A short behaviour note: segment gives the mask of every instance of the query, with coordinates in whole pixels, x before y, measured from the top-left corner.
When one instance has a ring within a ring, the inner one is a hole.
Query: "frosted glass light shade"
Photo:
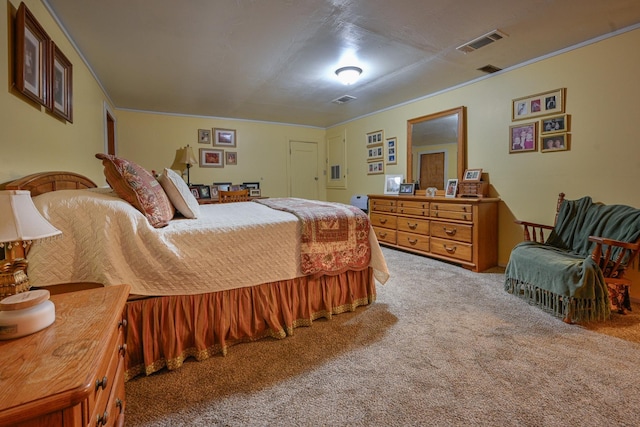
[[[353,66],[348,66],[346,67],[342,67],[335,71],[338,78],[343,84],[348,85],[355,83],[359,78],[362,72],[361,68]]]

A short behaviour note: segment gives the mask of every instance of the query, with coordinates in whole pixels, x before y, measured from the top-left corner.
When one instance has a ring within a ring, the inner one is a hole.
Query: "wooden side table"
[[[125,404],[124,385],[125,323],[123,319],[123,311],[130,289],[129,285],[117,285],[50,296],[56,310],[56,319],[52,325],[36,333],[20,338],[0,342],[0,352],[3,361],[0,368],[3,392],[0,401],[0,426],[101,426],[123,425]]]

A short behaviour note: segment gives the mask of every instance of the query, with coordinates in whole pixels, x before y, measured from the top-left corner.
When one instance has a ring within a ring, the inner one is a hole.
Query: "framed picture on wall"
[[[565,114],[562,115],[541,119],[540,124],[540,135],[546,134],[564,132],[569,131],[569,116]]]
[[[16,67],[15,82],[16,89],[30,99],[50,109],[49,73],[50,61],[50,38],[24,3],[21,3],[16,14],[15,39],[15,63]]]
[[[72,117],[72,64],[61,51],[55,43],[51,41],[50,53],[52,58],[52,65],[50,68],[51,96],[51,112],[55,115],[71,123],[73,122]]]
[[[211,130],[207,129],[198,129],[198,143],[204,144],[208,144],[211,143]]]
[[[383,174],[384,172],[384,161],[382,160],[376,160],[378,161],[368,162],[367,165],[367,174],[370,175]]]
[[[541,148],[541,152],[565,151],[569,149],[569,138],[570,134],[566,133],[555,133],[557,134],[552,134],[541,136],[540,140]]]
[[[370,132],[366,134],[366,145],[368,146],[372,145],[381,144],[383,143],[384,135],[384,134],[383,130],[377,130],[379,131]]]
[[[551,91],[537,94],[515,99],[512,100],[512,121],[529,119],[534,117],[543,116],[565,112],[565,87]]]
[[[203,148],[199,148],[199,167],[224,167],[224,150]]]
[[[231,129],[224,129],[214,128],[214,141],[213,146],[231,147],[236,147],[236,131]]]
[[[393,165],[397,164],[397,140],[396,136],[391,138],[387,138],[385,142],[385,147],[386,165]]]
[[[509,153],[513,153],[537,151],[537,122],[533,122],[529,123],[524,123],[510,126],[509,131]]]

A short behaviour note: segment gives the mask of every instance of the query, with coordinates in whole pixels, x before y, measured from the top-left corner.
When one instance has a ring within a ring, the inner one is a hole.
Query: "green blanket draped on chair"
[[[625,205],[606,205],[593,202],[589,196],[574,201],[566,200],[562,203],[554,229],[544,244],[528,241],[520,243],[513,249],[505,274],[505,291],[517,295],[553,314],[571,321],[595,321],[609,319],[610,307],[608,292],[601,269],[590,257],[595,244],[588,240],[589,236],[598,236],[628,242],[635,242],[640,235],[640,210]]]

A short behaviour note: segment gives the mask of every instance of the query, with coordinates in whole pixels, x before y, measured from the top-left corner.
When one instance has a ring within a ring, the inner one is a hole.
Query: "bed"
[[[30,190],[38,210],[64,234],[54,240],[32,245],[28,254],[31,286],[50,288],[62,283],[95,283],[106,286],[128,282],[132,291],[125,308],[127,352],[125,362],[127,380],[142,374],[149,375],[164,368],[178,369],[189,356],[201,361],[217,354],[225,354],[230,346],[267,337],[284,338],[300,326],[310,326],[314,320],[333,316],[375,302],[377,282],[384,284],[388,277],[387,266],[366,214],[354,207],[340,204],[299,199],[268,199],[261,201],[200,205],[198,218],[188,219],[177,215],[161,228],[152,227],[143,214],[110,188],[98,188],[94,182],[81,175],[68,172],[42,172],[8,183],[4,188]],[[294,212],[298,208],[326,213],[335,208],[359,222],[358,238],[367,242],[345,258],[340,236],[341,220],[312,226],[303,221],[305,216]],[[304,237],[308,226],[320,237],[313,247]],[[334,252],[322,255],[317,248]],[[329,268],[326,264],[331,259],[335,262]]]

